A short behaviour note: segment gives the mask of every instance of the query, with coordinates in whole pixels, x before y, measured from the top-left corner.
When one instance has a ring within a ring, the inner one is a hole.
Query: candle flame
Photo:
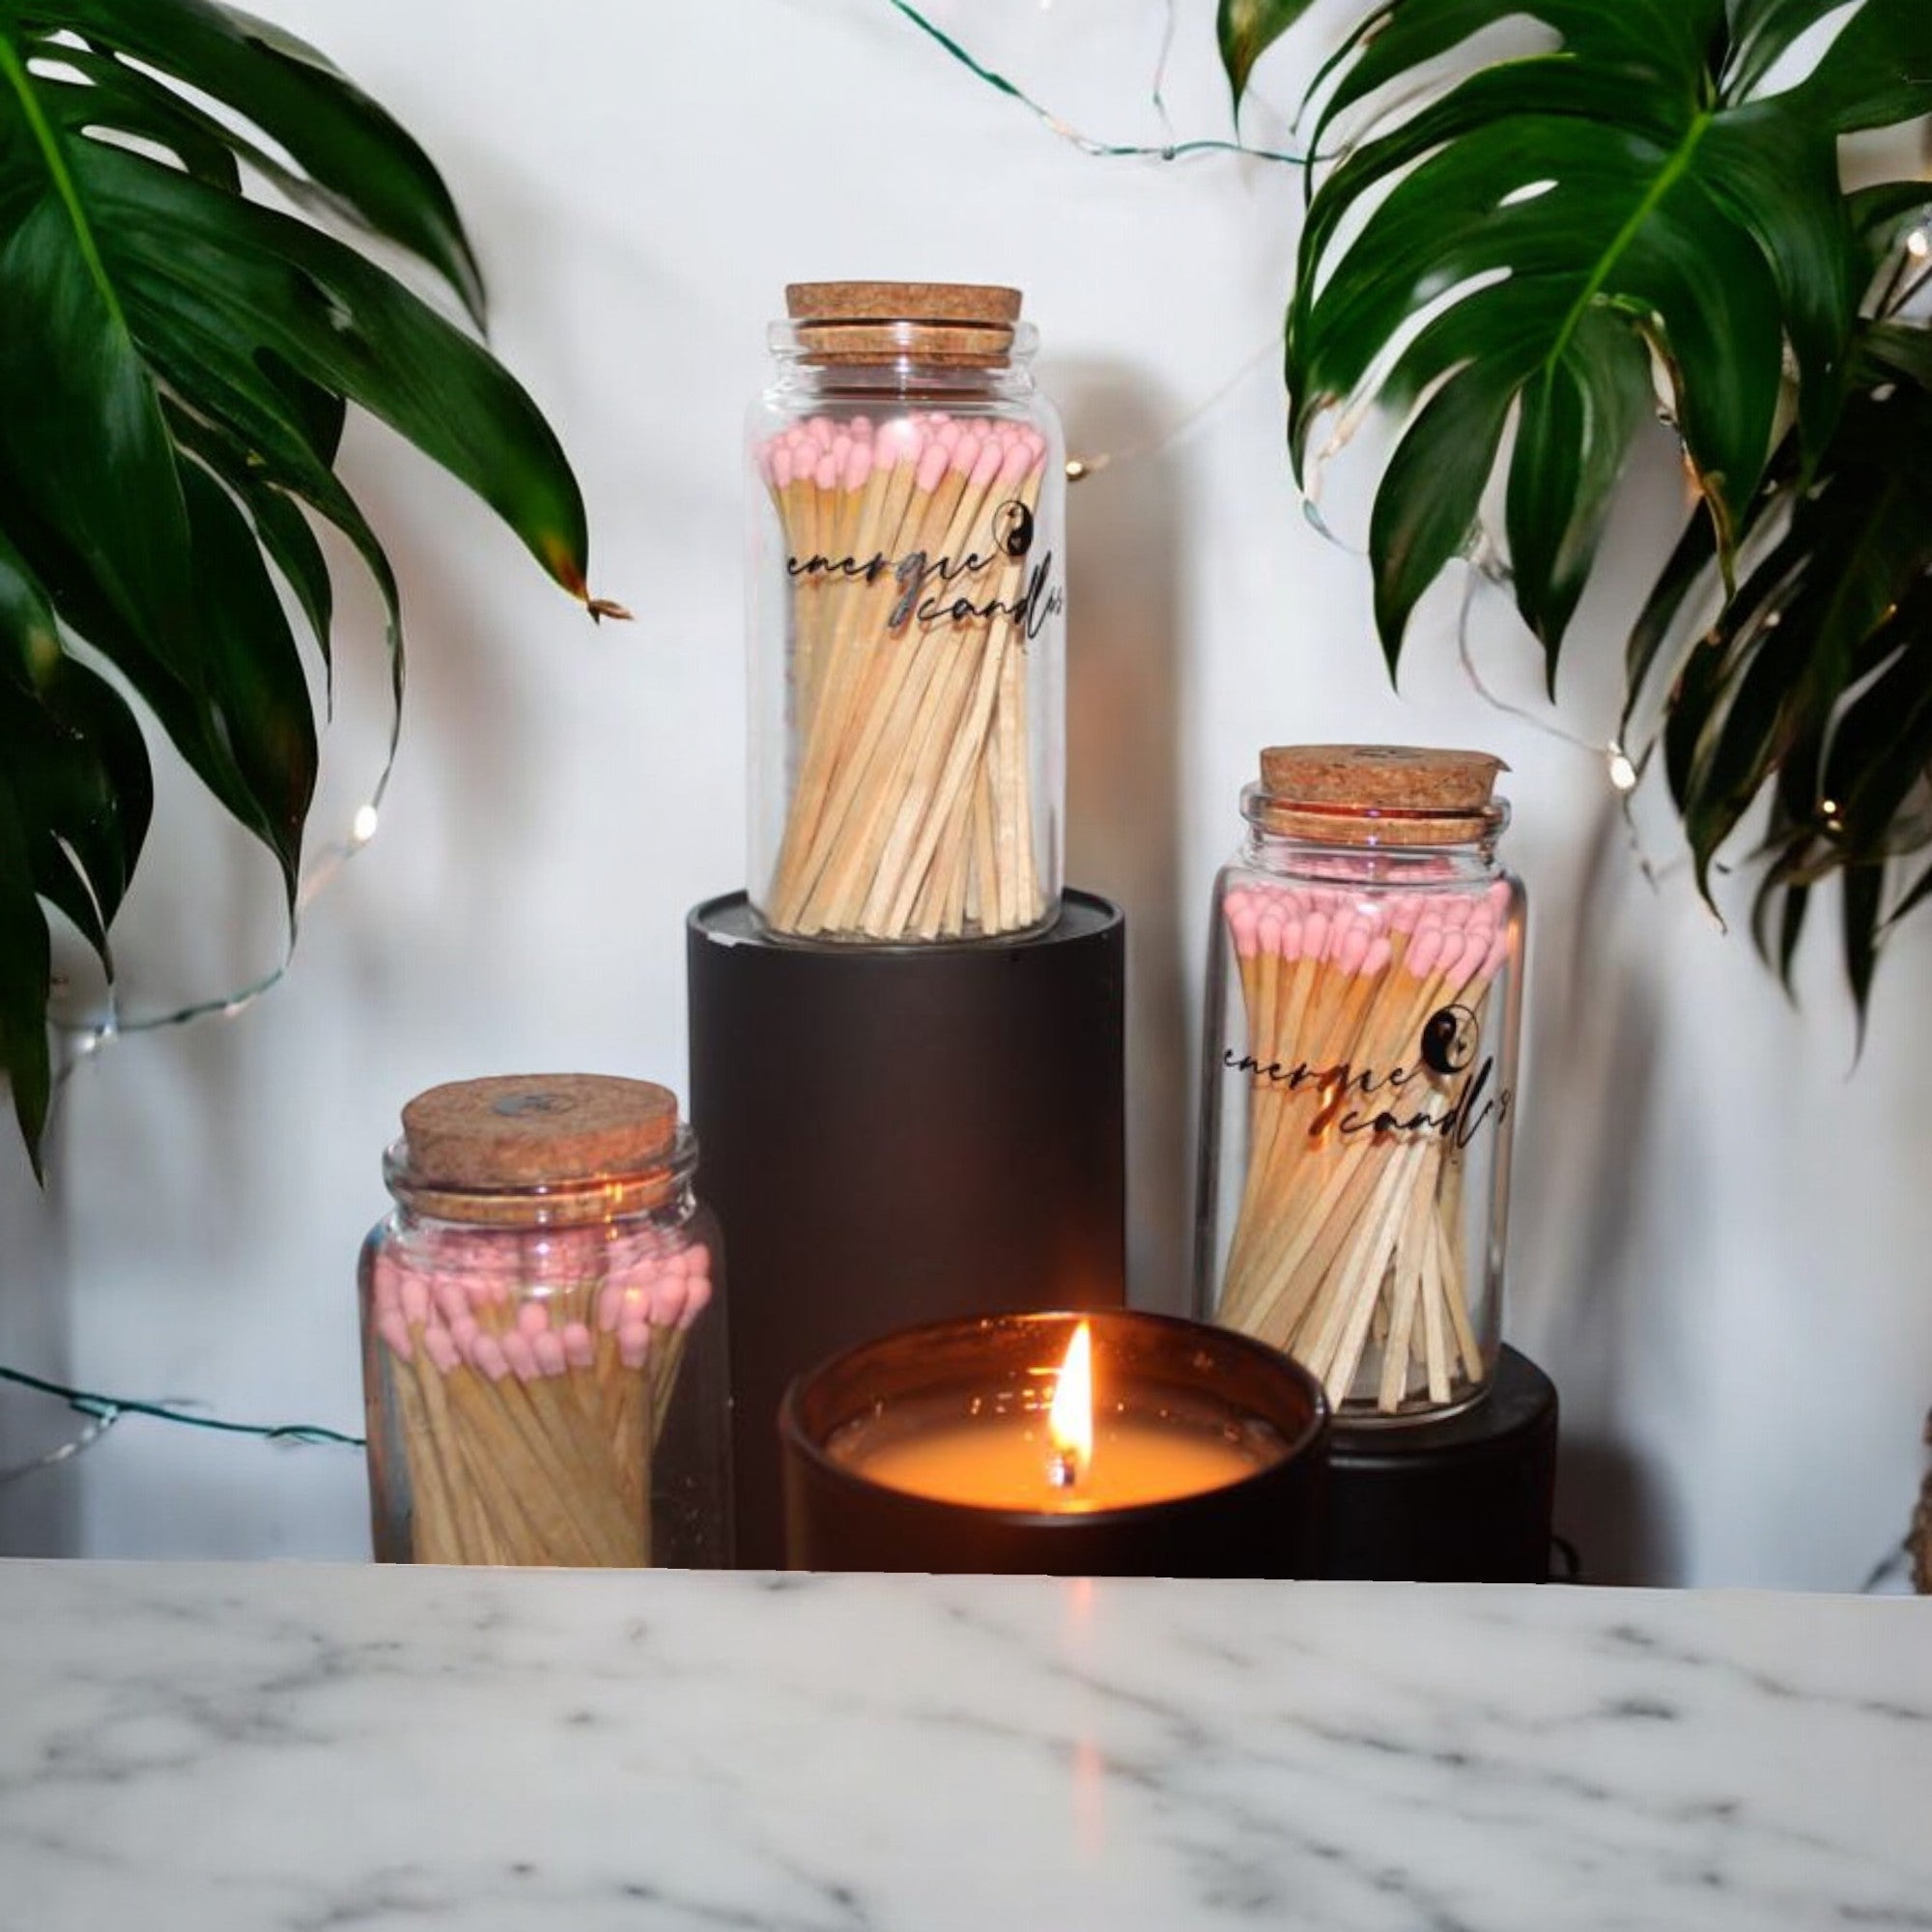
[[[1058,1467],[1065,1472],[1064,1481],[1076,1482],[1092,1462],[1094,1431],[1091,1324],[1079,1322],[1061,1367],[1048,1418],[1048,1431]]]

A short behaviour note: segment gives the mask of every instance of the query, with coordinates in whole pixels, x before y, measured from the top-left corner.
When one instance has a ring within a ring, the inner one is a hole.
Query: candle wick
[[[1072,1488],[1076,1481],[1078,1472],[1076,1457],[1069,1452],[1061,1451],[1055,1454],[1049,1463],[1048,1479],[1051,1487],[1058,1489]]]

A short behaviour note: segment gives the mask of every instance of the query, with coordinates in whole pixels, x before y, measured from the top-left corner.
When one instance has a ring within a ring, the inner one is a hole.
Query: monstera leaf
[[[1303,482],[1375,408],[1400,424],[1370,518],[1377,624],[1393,668],[1419,599],[1450,562],[1481,546],[1504,561],[1518,607],[1554,671],[1634,444],[1662,412],[1675,427],[1700,508],[1632,642],[1632,675],[1639,683],[1668,656],[1682,615],[1702,600],[1719,613],[1669,684],[1664,758],[1702,878],[1767,786],[1775,788],[1761,932],[1787,964],[1813,883],[1844,870],[1847,959],[1861,1004],[1888,912],[1887,861],[1918,843],[1932,733],[1926,636],[1928,355],[1904,304],[1910,281],[1871,273],[1927,190],[1916,184],[1848,197],[1840,182],[1839,136],[1932,112],[1932,6],[1918,0],[1388,0],[1362,19],[1319,77],[1302,113],[1312,189],[1286,331],[1291,453]],[[1223,0],[1222,53],[1237,101],[1257,58],[1304,10],[1292,4]],[[1470,43],[1505,26],[1535,43],[1484,62]]]
[[[584,508],[560,446],[530,398],[480,345],[342,239],[246,192],[261,183],[297,207],[346,219],[425,263],[480,325],[481,279],[447,189],[415,142],[310,46],[213,0],[0,0],[0,1062],[35,1165],[48,1102],[49,906],[71,919],[113,971],[107,934],[141,854],[152,793],[147,753],[129,702],[144,704],[210,792],[274,855],[292,903],[318,756],[314,703],[291,606],[326,666],[333,597],[312,516],[346,535],[387,601],[398,698],[402,666],[395,582],[381,544],[334,471],[347,406],[369,410],[483,497],[565,588],[585,599]],[[113,669],[105,676],[69,649],[77,639]]]
[[[1862,1010],[1885,930],[1932,893],[1932,867],[1901,879],[1893,863],[1932,844],[1932,330],[1895,314],[1896,291],[1856,332],[1849,391],[1832,437],[1810,464],[1791,436],[1772,463],[1773,484],[1749,510],[1742,580],[1729,597],[1715,595],[1709,526],[1693,525],[1651,595],[1631,640],[1629,678],[1633,715],[1652,683],[1669,673],[1662,740],[1665,770],[1702,876],[1763,792],[1772,793],[1754,925],[1760,947],[1787,978],[1817,881],[1843,871],[1842,930],[1848,972]],[[1855,197],[1852,207],[1874,268],[1917,259],[1898,250],[1898,228],[1921,214],[1918,185]]]

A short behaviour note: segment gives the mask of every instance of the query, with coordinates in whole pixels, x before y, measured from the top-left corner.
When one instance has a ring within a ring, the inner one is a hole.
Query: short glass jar
[[[1241,796],[1248,838],[1216,882],[1210,949],[1196,1254],[1196,1297],[1201,1314],[1289,1351],[1321,1379],[1340,1421],[1424,1419],[1456,1411],[1485,1395],[1497,1358],[1525,924],[1523,890],[1495,858],[1509,807],[1492,794],[1499,761],[1485,754],[1388,747],[1293,747],[1263,752],[1261,780]]]
[[[957,285],[821,282],[787,289],[789,319],[770,330],[778,376],[750,413],[750,895],[767,930],[781,937],[881,945],[1012,938],[1052,923],[1061,896],[1065,694],[1064,441],[1055,411],[1036,390],[1030,365],[1037,339],[1015,290]]]
[[[360,1279],[374,1548],[379,1560],[503,1565],[720,1567],[729,1560],[728,1396],[718,1228],[692,1192],[696,1148],[669,1092],[651,1083],[591,1076],[489,1078],[436,1088],[409,1103],[384,1171],[397,1207],[364,1243]]]

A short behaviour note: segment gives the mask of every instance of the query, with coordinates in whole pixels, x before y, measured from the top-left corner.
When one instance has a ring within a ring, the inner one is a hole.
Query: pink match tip
[[[464,1353],[490,1381],[500,1382],[511,1371],[504,1347],[491,1333],[478,1329]]]
[[[571,1322],[562,1331],[562,1343],[567,1359],[573,1367],[580,1369],[590,1367],[595,1360],[596,1343],[589,1329],[583,1322]]]
[[[1302,952],[1304,956],[1321,960],[1327,956],[1330,942],[1331,923],[1328,914],[1318,906],[1302,923]]]
[[[862,414],[852,417],[848,424],[849,433],[856,439],[872,439],[875,427],[870,417]]]
[[[641,1368],[648,1354],[650,1346],[649,1324],[641,1321],[627,1321],[619,1332],[618,1339],[620,1358],[625,1366],[632,1369]]]
[[[390,1254],[379,1251],[372,1258],[370,1268],[372,1301],[377,1310],[400,1308],[400,1286],[401,1270]]]
[[[1497,930],[1485,956],[1479,975],[1481,981],[1486,984],[1499,969],[1510,952],[1510,934],[1507,926]]]
[[[689,1329],[707,1305],[712,1295],[712,1285],[706,1276],[695,1275],[690,1278],[690,1293],[679,1321],[681,1327]]]
[[[1443,928],[1437,923],[1431,922],[1418,926],[1405,955],[1405,970],[1417,980],[1426,980],[1432,975],[1441,955],[1443,940]]]
[[[408,1326],[397,1309],[383,1309],[377,1313],[376,1322],[379,1334],[394,1353],[405,1361],[412,1360],[412,1343]]]
[[[872,447],[868,440],[855,439],[850,444],[846,453],[843,469],[843,485],[848,491],[861,489],[865,486],[873,465]]]
[[[693,1284],[681,1274],[668,1274],[662,1277],[652,1297],[649,1319],[653,1327],[668,1327],[678,1323],[687,1305]]]
[[[517,1311],[516,1327],[524,1335],[532,1338],[548,1332],[551,1324],[547,1306],[542,1301],[526,1301]]]
[[[1237,893],[1229,895],[1224,907],[1224,914],[1238,955],[1243,958],[1251,958],[1256,955],[1258,918],[1253,898],[1249,895]]]
[[[399,1305],[409,1325],[414,1327],[422,1325],[428,1318],[430,1303],[429,1288],[422,1276],[412,1271],[405,1271],[399,1276],[398,1287]]]
[[[1364,977],[1373,979],[1380,975],[1388,966],[1393,951],[1391,943],[1386,937],[1378,935],[1368,945],[1360,969]]]
[[[834,490],[838,486],[839,471],[836,459],[828,452],[818,460],[813,472],[813,483],[821,490]]]
[[[547,1378],[564,1375],[569,1365],[564,1340],[554,1331],[546,1330],[540,1335],[533,1337],[530,1343],[539,1372]]]
[[[511,1329],[497,1339],[502,1357],[520,1381],[527,1382],[537,1378],[540,1373],[533,1346],[529,1338],[518,1330]]]
[[[1336,961],[1344,973],[1354,975],[1362,970],[1370,949],[1371,929],[1359,921],[1350,920],[1339,928],[1339,938],[1335,952]]]
[[[916,476],[917,488],[927,495],[935,490],[946,472],[950,458],[948,447],[935,440],[927,444],[921,458]]]
[[[991,484],[1002,472],[1004,462],[1004,452],[1000,443],[989,436],[982,442],[971,473],[971,480],[974,486],[981,488]]]
[[[425,1351],[439,1370],[446,1376],[458,1367],[462,1358],[460,1350],[450,1332],[440,1328],[434,1328],[425,1332],[424,1343]]]

